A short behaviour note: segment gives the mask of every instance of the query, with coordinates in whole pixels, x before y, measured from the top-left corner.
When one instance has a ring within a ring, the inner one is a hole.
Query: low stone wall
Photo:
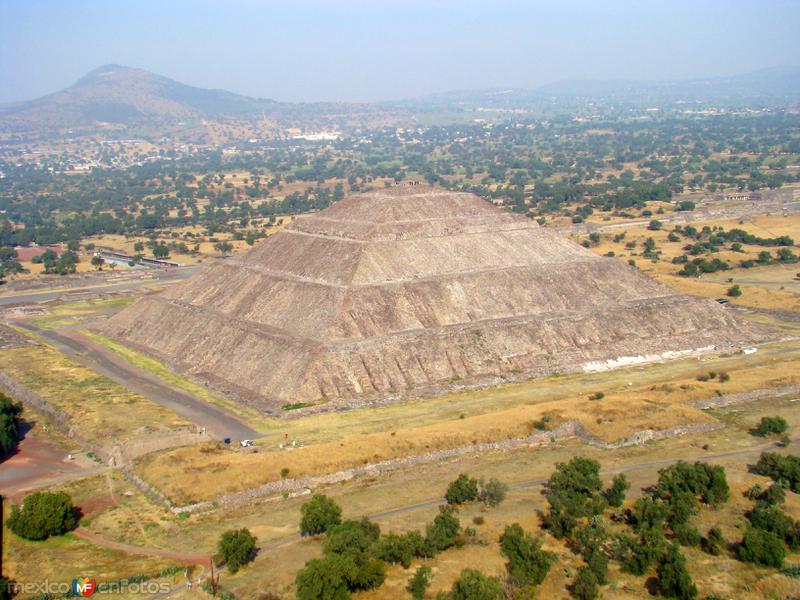
[[[760,389],[734,394],[729,394],[705,399],[694,402],[692,406],[702,409],[716,408],[729,405],[753,401],[769,396],[780,396],[790,394],[800,394],[800,385],[793,385],[779,388],[769,389]]]
[[[495,442],[480,443],[408,457],[397,458],[344,470],[324,475],[274,481],[245,491],[228,494],[213,500],[182,506],[174,506],[170,509],[175,513],[197,513],[210,512],[219,508],[231,508],[251,503],[261,498],[286,494],[290,496],[303,494],[312,488],[339,483],[361,477],[376,477],[395,471],[424,464],[435,463],[463,456],[488,452],[505,451],[528,447],[541,447],[554,443],[558,440],[574,437],[592,445],[608,449],[615,449],[687,434],[714,430],[724,427],[722,423],[681,425],[663,430],[643,430],[615,442],[605,442],[594,437],[577,421],[569,421],[551,431],[537,432],[523,438],[516,438]]]

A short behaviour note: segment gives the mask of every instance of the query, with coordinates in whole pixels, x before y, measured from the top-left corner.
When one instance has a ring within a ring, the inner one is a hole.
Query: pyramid
[[[595,370],[727,348],[763,337],[755,327],[713,301],[681,295],[617,259],[599,256],[523,216],[509,213],[471,194],[407,185],[351,196],[320,212],[298,218],[239,258],[226,259],[157,295],[146,296],[102,324],[102,332],[163,361],[173,369],[213,386],[264,412],[278,412],[284,404],[354,405],[443,392],[458,387],[491,385],[503,381],[557,373]]]

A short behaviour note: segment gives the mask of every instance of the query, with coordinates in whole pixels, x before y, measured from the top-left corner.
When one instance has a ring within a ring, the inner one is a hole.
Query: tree
[[[495,478],[491,478],[487,481],[479,480],[479,486],[478,499],[487,506],[495,507],[502,503],[506,496],[509,487]]]
[[[459,578],[453,584],[450,594],[450,600],[503,600],[505,596],[503,590],[500,580],[495,577],[487,577],[479,571],[471,569],[465,569],[461,571]]]
[[[424,540],[421,534],[415,530],[404,534],[389,533],[381,537],[377,544],[376,551],[376,556],[385,561],[394,564],[400,563],[405,569],[409,567],[413,557],[422,554],[424,547]]]
[[[335,501],[322,494],[315,494],[310,500],[301,506],[301,518],[300,527],[301,535],[318,535],[323,533],[332,527],[341,523],[341,509]]]
[[[506,528],[500,539],[501,545],[501,553],[508,558],[507,569],[511,582],[517,585],[539,585],[547,574],[556,557],[553,553],[542,550],[540,540],[526,533],[519,524],[515,523]]]
[[[739,559],[745,562],[749,562],[765,566],[778,568],[782,567],[786,554],[786,549],[783,540],[773,533],[752,527],[749,527],[746,531],[742,540],[737,549],[737,554]]]
[[[648,229],[653,231],[657,231],[661,229],[663,225],[662,221],[656,220],[651,220],[648,225]]]
[[[238,530],[231,530],[223,533],[218,543],[218,551],[222,556],[228,569],[232,573],[236,573],[241,567],[254,560],[256,553],[256,539],[246,528]]]
[[[426,556],[432,556],[452,546],[455,542],[458,536],[460,529],[460,523],[455,509],[450,506],[440,506],[438,515],[434,518],[433,522],[427,525],[424,548],[424,552]]]
[[[338,555],[332,555],[322,559],[313,559],[307,563],[303,569],[299,571],[295,579],[298,600],[348,600],[350,596],[349,582],[356,578],[358,569],[351,557]]]
[[[692,600],[697,594],[697,588],[693,583],[686,567],[686,560],[681,554],[678,546],[673,543],[668,548],[666,552],[659,561],[657,569],[656,588],[661,595],[670,598],[676,598],[680,600]]]
[[[373,544],[378,540],[380,533],[379,526],[371,522],[365,517],[361,521],[347,520],[328,529],[324,545],[324,550],[327,555],[333,553],[353,556],[358,560],[369,551]]]
[[[153,246],[152,251],[154,257],[159,259],[163,259],[169,257],[169,249],[167,245],[163,242]]]
[[[621,506],[625,498],[626,492],[630,488],[630,484],[624,474],[618,474],[613,478],[611,486],[605,491],[604,495],[609,506],[616,508]]]
[[[0,391],[0,457],[6,456],[16,447],[18,440],[18,416],[21,412],[22,408],[20,404],[16,403],[8,396]]]
[[[233,245],[230,242],[225,241],[221,242],[214,243],[214,248],[219,252],[224,255],[230,254],[233,249]]]
[[[756,429],[757,435],[766,436],[775,433],[780,434],[786,432],[788,429],[788,422],[781,416],[768,417],[762,417]]]
[[[478,481],[462,473],[452,482],[449,485],[445,495],[445,499],[448,504],[460,504],[478,499]]]
[[[558,463],[555,471],[548,481],[543,492],[551,507],[549,513],[545,518],[545,524],[554,536],[559,537],[570,535],[578,518],[599,514],[603,510],[604,502],[599,493],[602,487],[602,482],[599,475],[600,464],[592,459],[576,456],[567,463]]]
[[[587,567],[580,567],[578,573],[570,591],[573,597],[579,600],[594,600],[598,594],[598,581],[595,575],[591,569]]]
[[[21,508],[13,506],[7,522],[8,527],[17,535],[23,538],[31,540],[44,540],[51,536],[61,535],[74,528],[77,523],[76,512],[69,495],[64,492],[35,492],[25,497]]]
[[[694,202],[687,200],[683,200],[678,205],[678,211],[689,211],[694,210],[696,206]],[[709,186],[709,190],[710,188],[712,186]]]
[[[431,568],[426,566],[420,566],[409,580],[406,589],[411,595],[414,600],[423,600],[425,596],[425,593],[430,584],[431,572]]]

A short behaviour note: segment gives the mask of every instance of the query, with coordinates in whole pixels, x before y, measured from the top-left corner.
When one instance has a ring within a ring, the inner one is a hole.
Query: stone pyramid
[[[175,370],[210,384],[267,413],[289,403],[356,404],[437,393],[457,387],[487,385],[544,374],[593,370],[726,348],[762,337],[756,328],[713,301],[682,295],[614,258],[601,257],[523,216],[508,213],[472,195],[410,184],[351,196],[321,212],[298,218],[242,257],[222,261],[157,295],[146,296],[108,320],[101,328],[108,335],[158,358]]]

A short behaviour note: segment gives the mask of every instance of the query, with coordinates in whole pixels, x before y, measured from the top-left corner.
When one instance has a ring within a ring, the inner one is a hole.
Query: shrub
[[[555,537],[570,535],[577,518],[599,514],[604,509],[604,502],[600,494],[602,483],[599,474],[600,464],[596,461],[585,457],[575,456],[567,463],[558,463],[555,471],[548,481],[543,492],[551,507],[545,522]]]
[[[222,556],[230,573],[234,574],[243,566],[253,560],[256,554],[256,539],[246,528],[238,530],[231,530],[223,533],[218,543],[218,551]]]
[[[501,553],[508,558],[507,568],[511,582],[522,585],[536,585],[540,584],[548,572],[556,557],[553,553],[542,550],[541,545],[541,540],[525,533],[521,526],[516,523],[506,527],[500,539],[501,547]]]
[[[11,398],[0,391],[0,458],[6,455],[16,448],[18,437],[18,416],[22,408],[20,404],[13,402]]]
[[[604,495],[607,502],[610,507],[615,508],[620,507],[624,501],[627,490],[630,488],[630,484],[624,474],[618,474],[613,478],[611,486],[605,491]]]
[[[335,501],[322,494],[315,494],[310,500],[301,506],[301,515],[300,530],[302,535],[318,535],[323,533],[332,527],[341,523],[341,509]]]
[[[720,527],[712,527],[709,531],[707,536],[703,540],[702,545],[704,550],[709,554],[715,556],[720,555],[726,543]]]
[[[656,220],[651,220],[648,225],[648,229],[653,231],[657,231],[661,229],[663,225],[662,221]]]
[[[682,545],[687,546],[698,546],[703,542],[703,537],[697,528],[687,523],[684,523],[677,525],[672,529],[675,535],[675,539]]]
[[[719,375],[719,381],[725,383],[723,382],[728,382],[730,379],[730,375],[726,372],[721,372]]]
[[[745,533],[742,541],[737,548],[737,555],[740,560],[770,567],[778,568],[782,567],[786,554],[786,549],[783,540],[778,537],[773,533],[752,527],[749,527]]]
[[[766,436],[775,433],[780,434],[786,432],[788,429],[788,423],[782,416],[773,416],[771,417],[762,417],[756,428],[757,435]]]
[[[470,478],[465,474],[460,474],[457,479],[450,483],[445,495],[445,499],[448,504],[460,504],[478,499],[478,480]]]
[[[487,577],[479,571],[471,569],[462,570],[458,579],[454,582],[448,600],[503,600],[505,596],[500,580],[495,577]]]
[[[598,582],[596,577],[592,570],[587,567],[581,567],[578,571],[576,578],[570,590],[573,597],[579,600],[594,600],[598,594]]]
[[[414,600],[420,600],[424,599],[426,590],[430,584],[431,568],[426,566],[421,566],[416,571],[414,575],[410,578],[406,589],[411,595]]]
[[[670,598],[675,598],[679,600],[692,600],[697,594],[697,588],[693,583],[686,567],[686,560],[681,554],[679,548],[676,544],[671,544],[664,555],[659,561],[657,569],[656,588],[661,595]]]
[[[509,487],[495,478],[491,478],[485,482],[482,479],[479,483],[478,499],[486,505],[491,507],[495,507],[502,503],[506,496]]]
[[[482,525],[485,523],[485,519],[482,515],[477,515],[472,519],[473,524],[478,525]]]
[[[615,537],[613,547],[613,554],[620,563],[622,570],[635,575],[643,575],[658,555],[666,541],[660,531],[652,529],[647,529],[641,532],[638,539],[626,534],[620,534]]]
[[[680,491],[686,491],[699,496],[701,501],[706,504],[716,504],[727,501],[729,494],[729,489],[723,467],[697,462],[690,464],[683,461],[659,471],[659,479],[657,485],[657,495],[662,498],[668,498]]]
[[[31,540],[44,540],[51,536],[61,535],[74,528],[77,523],[76,512],[69,495],[64,492],[35,492],[25,497],[22,508],[13,505],[7,524],[10,530],[20,537]]]

